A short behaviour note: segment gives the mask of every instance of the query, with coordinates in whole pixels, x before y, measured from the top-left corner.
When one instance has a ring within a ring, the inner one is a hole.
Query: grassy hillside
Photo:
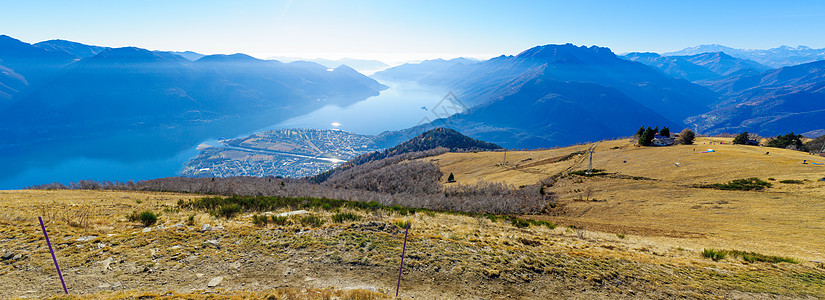
[[[825,261],[825,239],[821,238],[825,228],[825,182],[818,180],[825,177],[825,165],[815,165],[810,162],[825,162],[825,158],[791,150],[738,145],[732,145],[730,138],[699,138],[696,144],[657,148],[636,147],[631,140],[619,140],[541,151],[508,152],[506,165],[502,153],[449,153],[427,159],[437,162],[442,172],[454,174],[457,182],[467,184],[481,180],[521,185],[532,184],[552,176],[560,176],[548,190],[557,193],[559,203],[550,213],[535,218],[612,233],[644,235],[655,239],[659,243],[701,251],[703,247],[731,248],[797,257],[806,260]],[[753,177],[772,183],[772,187],[759,191],[731,191],[699,188],[695,185],[722,183]],[[573,159],[558,161],[569,154],[594,149],[593,168],[604,170],[606,174],[592,177],[573,175],[568,171],[585,170],[588,164],[587,155],[574,155]],[[714,153],[700,153],[712,148]],[[783,183],[798,180],[801,184]]]
[[[822,157],[781,149],[729,145],[729,139],[699,138],[698,145],[640,149],[626,139],[534,152],[505,152],[449,153],[418,159],[435,163],[443,173],[453,173],[458,183],[444,183],[447,188],[482,181],[528,186],[543,180],[545,192],[557,195],[543,214],[522,216],[552,223],[527,222],[501,216],[404,208],[370,203],[317,199],[218,197],[192,194],[79,190],[42,190],[0,191],[0,255],[13,254],[0,262],[0,298],[59,296],[62,291],[36,218],[43,215],[71,294],[86,298],[168,298],[381,299],[394,297],[406,221],[411,223],[401,284],[401,298],[502,299],[543,299],[566,298],[606,299],[719,298],[776,299],[825,298],[825,241],[821,238],[825,224],[825,182],[815,181],[825,175],[825,165],[802,164],[802,160],[823,161]],[[697,186],[757,177],[772,185],[761,191],[716,190]],[[158,213],[158,222],[147,228],[127,216],[144,210]],[[576,171],[586,169],[586,150],[594,149],[593,166],[598,170],[592,177]],[[277,214],[304,209],[306,213],[283,217]],[[207,284],[219,276],[223,280],[213,288]],[[714,153],[699,153],[711,147]]]

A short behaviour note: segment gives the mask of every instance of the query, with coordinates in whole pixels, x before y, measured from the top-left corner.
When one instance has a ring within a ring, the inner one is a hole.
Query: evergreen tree
[[[685,145],[692,145],[695,138],[695,135],[693,131],[688,128],[685,128],[685,129],[681,131],[679,136],[677,140],[676,141],[677,143]]]
[[[749,139],[749,134],[748,132],[744,132],[739,134],[734,138],[733,143],[734,144],[742,144],[742,145],[746,144]]]
[[[670,132],[668,127],[664,127],[660,130],[659,134],[662,136],[670,138]]]
[[[640,127],[637,131],[635,136],[638,137],[639,137],[644,133],[645,129],[644,125]]]
[[[648,146],[652,144],[652,140],[654,139],[655,135],[655,131],[649,127],[648,127],[639,138],[638,143],[639,145],[644,146]]]
[[[792,132],[785,135],[781,135],[774,138],[769,141],[766,146],[770,147],[783,148],[802,151],[805,151],[805,147],[802,141],[802,135],[796,135]]]
[[[654,135],[659,133],[659,128],[657,125],[655,129],[652,130],[654,131]]]
[[[454,173],[450,173],[447,180],[448,183],[456,182],[453,174]]]

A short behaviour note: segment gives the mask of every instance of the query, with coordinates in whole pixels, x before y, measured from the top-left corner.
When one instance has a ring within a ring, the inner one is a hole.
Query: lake
[[[177,175],[188,160],[198,154],[196,147],[201,143],[215,140],[207,140],[181,145],[166,145],[168,139],[163,132],[158,132],[157,143],[153,143],[151,136],[142,138],[141,146],[124,149],[119,141],[133,138],[127,135],[105,138],[98,142],[85,141],[59,145],[25,153],[0,153],[0,167],[4,172],[0,174],[0,190],[25,188],[29,186],[57,182],[65,184],[82,180],[115,181],[144,180]],[[384,131],[402,129],[435,119],[439,115],[432,112],[432,108],[440,103],[447,93],[443,91],[408,83],[383,83],[390,87],[378,95],[344,107],[329,105],[304,115],[294,117],[257,131],[271,129],[294,128],[337,129],[363,134],[377,134]],[[252,132],[237,135],[246,136]],[[85,153],[80,156],[72,153]]]

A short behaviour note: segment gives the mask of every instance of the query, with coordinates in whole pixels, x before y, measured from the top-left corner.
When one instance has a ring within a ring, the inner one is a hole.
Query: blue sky
[[[57,38],[105,46],[135,46],[156,50],[190,50],[207,54],[240,52],[259,57],[288,56],[338,58],[342,57],[375,58],[389,61],[398,60],[465,56],[485,58],[502,54],[515,54],[532,46],[551,43],[606,46],[618,53],[637,51],[667,52],[702,44],[721,44],[737,48],[767,49],[783,45],[825,48],[825,1],[518,1],[345,1],[323,0],[288,1],[132,0],[110,1],[74,0],[12,1],[0,0],[0,32],[30,43]]]

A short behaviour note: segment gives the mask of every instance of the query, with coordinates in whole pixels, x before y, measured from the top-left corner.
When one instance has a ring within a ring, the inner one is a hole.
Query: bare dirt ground
[[[57,297],[62,291],[36,216],[46,216],[47,227],[71,295],[82,298],[125,299],[177,298],[368,299],[394,298],[404,232],[397,224],[412,222],[400,291],[400,298],[447,299],[543,299],[562,298],[587,299],[737,298],[746,299],[825,298],[825,267],[806,261],[802,263],[750,263],[731,258],[716,262],[702,257],[694,237],[647,234],[644,230],[653,226],[638,225],[639,233],[628,232],[620,236],[610,230],[536,227],[516,228],[507,221],[442,213],[421,212],[405,216],[388,211],[344,210],[360,216],[359,221],[333,222],[330,211],[319,210],[309,212],[325,221],[320,227],[302,226],[294,215],[286,225],[253,226],[250,214],[227,219],[217,218],[203,212],[177,209],[176,201],[202,197],[198,195],[104,191],[26,191],[0,191],[0,252],[15,255],[0,262],[0,298],[36,298]],[[125,218],[128,213],[149,210],[160,213],[158,224],[146,228]],[[222,280],[214,288],[207,285],[219,276]],[[691,227],[682,231],[710,234]],[[584,217],[581,222],[594,222]]]

